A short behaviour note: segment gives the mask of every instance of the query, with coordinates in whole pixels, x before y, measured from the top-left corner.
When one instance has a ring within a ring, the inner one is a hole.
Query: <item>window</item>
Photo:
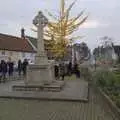
[[[5,51],[2,51],[2,55],[5,55]]]
[[[22,53],[22,57],[25,57],[25,53]]]
[[[33,57],[34,55],[32,52],[30,56]]]

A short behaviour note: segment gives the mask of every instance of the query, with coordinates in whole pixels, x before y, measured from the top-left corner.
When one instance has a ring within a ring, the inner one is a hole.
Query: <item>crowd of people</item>
[[[16,73],[16,71],[20,78],[21,75],[26,76],[27,71],[27,67],[29,63],[28,63],[27,59],[24,59],[23,63],[21,60],[18,60],[17,67],[17,71],[16,69],[13,61],[10,60],[6,62],[5,60],[1,60],[0,65],[0,82],[5,82],[6,78],[9,77],[13,76],[13,73]],[[62,62],[59,64],[55,64],[54,68],[55,72],[55,77],[56,79],[60,79],[64,80],[64,77],[67,76],[72,76],[70,75],[75,74],[77,78],[80,78],[80,71],[77,63],[74,64],[74,67],[70,61],[69,64],[64,64],[66,63]]]
[[[9,59],[10,60],[6,62],[5,60],[1,60],[0,65],[0,82],[2,82],[3,81],[4,83],[7,77],[8,75],[8,77],[13,76],[13,73],[16,72],[16,71],[15,67],[14,62]],[[17,70],[19,76],[21,76],[23,73],[24,77],[26,74],[28,62],[27,59],[24,59],[23,63],[21,60],[18,61],[17,66]]]
[[[64,77],[67,76],[72,76],[70,75],[75,74],[77,78],[80,78],[80,71],[77,63],[76,62],[73,66],[71,62],[68,63],[70,64],[66,64],[63,62],[59,64],[56,64],[55,67],[55,77],[56,79],[60,79],[64,80]]]

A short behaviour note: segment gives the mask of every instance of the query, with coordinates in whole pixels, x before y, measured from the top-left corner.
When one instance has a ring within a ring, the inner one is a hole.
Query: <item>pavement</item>
[[[88,82],[87,82],[83,80],[77,79],[79,80],[72,80],[68,81],[70,80],[65,81],[65,85],[63,89],[59,92],[43,91],[13,91],[12,88],[13,85],[19,85],[24,84],[24,82],[20,80],[14,81],[9,81],[5,83],[1,83],[0,86],[0,98],[9,98],[26,99],[34,99],[45,100],[49,100],[66,101],[82,101],[87,102],[88,100]]]
[[[11,86],[15,84],[23,84],[23,81],[18,80],[16,81],[9,81],[5,83],[6,84],[2,83],[0,85],[0,120],[120,120],[114,114],[109,107],[99,95],[96,91],[89,86],[89,100],[88,97],[88,89],[84,89],[83,85],[87,86],[89,84],[88,83],[82,80],[68,80],[66,86],[62,92],[55,92],[54,94],[50,92],[31,92],[25,91],[27,92],[19,91],[12,91]],[[18,98],[22,96],[28,96],[32,94],[32,95],[36,96],[47,96],[48,98],[60,96],[58,97],[62,98],[62,96],[69,98],[70,97],[78,99],[85,98],[83,99],[87,98],[88,100],[89,101],[85,102],[81,100],[75,100],[77,101],[71,100],[61,100],[57,101],[50,99],[52,100],[36,99],[37,100],[29,99],[15,99],[14,100],[15,96],[19,96]],[[14,98],[12,99],[7,99],[9,98]],[[73,87],[72,88],[72,89],[69,88]]]
[[[64,101],[50,101],[32,100],[14,99],[6,99],[0,98],[0,120],[120,120],[114,116],[111,112],[108,106],[105,105],[103,100],[101,98],[94,90],[90,89],[89,101],[87,102],[74,102],[68,101],[70,102]]]

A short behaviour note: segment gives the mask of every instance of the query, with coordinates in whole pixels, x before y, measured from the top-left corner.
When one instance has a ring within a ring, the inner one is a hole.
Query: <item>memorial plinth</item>
[[[44,64],[40,65],[41,64],[37,65],[36,64],[34,65],[30,65],[28,68],[27,76],[26,80],[26,84],[29,85],[43,85],[53,83],[51,82],[55,80],[54,73],[54,68],[52,63],[47,63],[49,64],[46,64],[42,65]]]

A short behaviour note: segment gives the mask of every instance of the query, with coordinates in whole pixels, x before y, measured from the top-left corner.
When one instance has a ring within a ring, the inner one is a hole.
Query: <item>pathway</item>
[[[104,104],[103,105],[104,101],[102,101],[96,92],[92,89],[90,89],[89,100],[89,102],[88,103],[80,102],[71,102],[47,101],[29,100],[24,100],[6,99],[0,99],[0,120],[118,120],[111,112],[109,108],[107,108]]]

